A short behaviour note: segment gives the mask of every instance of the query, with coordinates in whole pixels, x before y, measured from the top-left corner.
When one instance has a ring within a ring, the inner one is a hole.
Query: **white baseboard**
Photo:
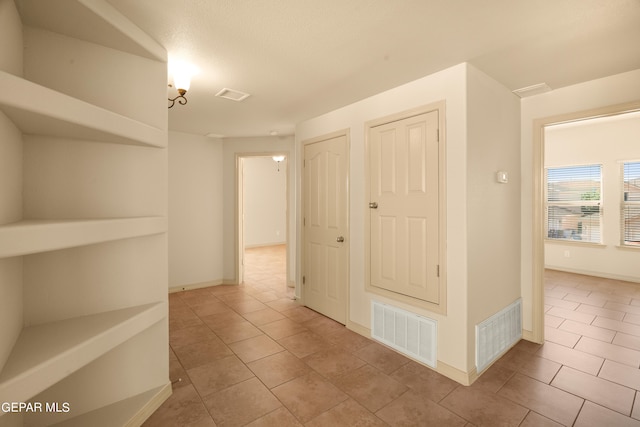
[[[190,290],[198,289],[207,287],[216,286],[223,284],[223,280],[216,280],[214,281],[210,281],[191,284],[185,285],[181,285],[170,287],[168,291],[170,293],[180,292]]]
[[[286,245],[286,240],[282,242],[263,243],[261,244],[248,244],[250,245],[245,244],[245,249],[249,249],[266,247],[277,246],[281,246]]]
[[[627,276],[610,273],[594,271],[590,271],[581,269],[575,269],[563,267],[561,266],[545,265],[545,269],[555,270],[560,271],[584,275],[616,280],[627,281],[636,283],[640,283],[640,277]]]
[[[126,427],[136,427],[141,425],[172,395],[172,387],[171,383],[168,383],[157,393],[149,400],[145,406],[143,406],[127,424]]]
[[[544,344],[544,337],[538,338],[536,338],[536,336],[533,331],[525,330],[523,328],[522,335],[522,339],[536,344]]]
[[[368,328],[350,320],[347,320],[346,326],[347,328],[348,329],[361,335],[368,338],[371,338],[371,330]]]

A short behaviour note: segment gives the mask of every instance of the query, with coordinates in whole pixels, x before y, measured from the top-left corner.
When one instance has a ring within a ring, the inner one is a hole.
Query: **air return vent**
[[[432,367],[436,368],[437,350],[437,321],[423,317],[395,307],[372,300],[372,338]]]
[[[216,94],[217,97],[221,97],[227,99],[239,102],[244,100],[245,99],[251,95],[249,94],[232,89],[226,88],[224,88]]]
[[[499,356],[516,343],[522,337],[521,314],[521,300],[519,299],[513,303],[476,326],[476,363],[477,373],[481,372],[495,360]]]
[[[521,98],[523,98],[536,95],[548,92],[552,90],[546,83],[540,83],[534,85],[521,88],[515,90],[512,92]]]

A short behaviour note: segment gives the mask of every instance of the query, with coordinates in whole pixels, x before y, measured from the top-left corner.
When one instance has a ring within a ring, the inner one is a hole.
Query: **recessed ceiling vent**
[[[522,98],[523,98],[540,94],[553,90],[545,83],[540,83],[530,86],[529,86],[514,90],[513,93]]]
[[[215,95],[218,97],[220,97],[239,102],[244,100],[245,99],[251,95],[249,94],[228,88],[224,88]]]

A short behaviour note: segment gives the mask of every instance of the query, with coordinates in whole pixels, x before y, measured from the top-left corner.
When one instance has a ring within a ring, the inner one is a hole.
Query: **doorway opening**
[[[533,181],[534,185],[533,200],[533,283],[532,294],[533,318],[531,340],[542,344],[545,340],[545,276],[547,263],[546,259],[551,253],[547,254],[545,250],[545,242],[556,239],[549,238],[547,228],[547,189],[545,164],[547,159],[545,149],[546,138],[549,130],[558,125],[569,125],[583,123],[597,119],[620,116],[624,114],[640,111],[640,104],[636,103],[619,105],[539,119],[534,122],[533,155]],[[554,245],[552,252],[559,250],[562,257],[570,258],[574,251],[587,244],[582,242],[572,248],[557,247]],[[589,163],[584,156],[580,156],[576,153],[574,164],[569,166],[575,166],[579,163]],[[584,223],[582,228],[574,227],[577,231],[570,234],[570,236],[581,236],[584,232]],[[552,237],[558,236],[558,227],[554,227]],[[588,214],[600,209],[590,208]],[[606,196],[616,198],[616,194],[610,194]],[[582,211],[580,217],[584,216],[584,207]],[[563,230],[562,235],[567,235]],[[567,225],[571,221],[565,221]],[[580,273],[579,269],[575,272]],[[608,245],[599,245],[603,247]]]
[[[289,200],[288,153],[275,153],[245,154],[237,156],[237,180],[236,261],[236,276],[239,284],[249,284],[258,289],[262,289],[266,292],[276,292],[280,294],[290,293],[288,285],[288,243],[289,235],[287,231],[289,222],[288,210]]]
[[[244,284],[250,284],[254,287],[264,288],[265,292],[271,292],[281,294],[284,292],[293,294],[293,288],[286,287],[286,253],[287,247],[285,243],[271,245],[250,247],[245,246],[244,253]]]

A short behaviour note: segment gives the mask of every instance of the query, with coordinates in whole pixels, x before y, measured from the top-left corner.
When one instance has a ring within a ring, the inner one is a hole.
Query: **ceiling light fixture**
[[[179,95],[173,98],[167,98],[171,103],[167,108],[171,108],[175,105],[176,101],[180,104],[183,105],[187,104],[187,99],[184,95],[186,94],[189,89],[190,85],[190,81],[189,77],[179,76],[174,76],[174,85]],[[172,87],[171,83],[168,87]]]
[[[187,99],[185,96],[190,87],[192,75],[195,73],[195,69],[192,65],[184,63],[176,63],[171,65],[173,77],[173,85],[169,83],[169,87],[175,87],[178,93],[176,97],[167,99],[171,103],[167,108],[171,108],[175,105],[176,101],[180,104],[183,105],[187,104]]]
[[[277,171],[279,172],[280,170],[279,168],[280,162],[284,161],[285,157],[284,155],[277,155],[272,157],[272,159],[276,162],[278,167]]]

